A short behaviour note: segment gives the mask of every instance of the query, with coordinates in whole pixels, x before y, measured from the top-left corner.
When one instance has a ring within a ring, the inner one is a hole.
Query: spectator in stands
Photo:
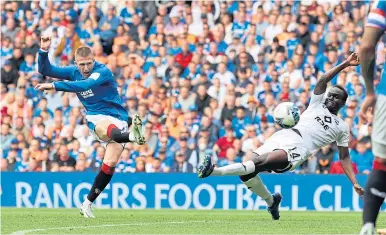
[[[61,40],[58,46],[55,51],[55,55],[56,57],[61,56],[67,56],[71,62],[74,58],[75,50],[82,45],[79,37],[72,27],[67,27],[65,33],[64,37]],[[69,22],[72,24],[75,22]]]
[[[19,74],[17,68],[13,67],[11,61],[7,59],[4,63],[4,65],[1,69],[1,83],[5,85],[6,87],[15,89],[16,88],[19,76]]]
[[[371,147],[369,150],[366,146],[366,142],[362,140],[361,140],[356,144],[356,148],[352,150],[350,154],[353,162],[357,165],[359,173],[368,174],[371,172],[374,156],[371,150]]]
[[[0,170],[1,172],[10,171],[9,167],[8,160],[4,158],[1,158],[0,161]]]
[[[345,174],[345,173],[341,165],[341,162],[339,161],[335,161],[337,162],[334,162],[331,166],[329,173],[332,174]],[[358,169],[355,163],[353,161],[352,166],[355,174],[358,174]]]
[[[329,145],[327,145],[316,152],[315,154],[317,161],[317,166],[316,173],[319,174],[328,174],[328,173],[333,161],[334,149]]]
[[[231,126],[226,128],[225,136],[220,138],[214,146],[213,149],[217,154],[219,158],[219,159],[227,157],[226,156],[226,151],[233,146],[234,138],[235,138],[234,134],[234,130]]]
[[[176,154],[175,161],[171,169],[171,172],[175,173],[179,172],[180,173],[193,173],[193,166],[188,162],[187,161],[183,152],[178,151]]]
[[[214,160],[226,158],[228,148],[231,156],[247,158],[249,151],[259,147],[277,128],[274,124],[272,113],[278,103],[288,101],[296,103],[302,111],[307,107],[313,87],[324,71],[337,63],[351,51],[358,50],[365,19],[363,11],[369,4],[320,4],[317,0],[310,7],[303,4],[279,5],[249,1],[234,3],[224,1],[220,3],[220,16],[216,20],[210,9],[214,9],[211,3],[181,1],[157,7],[153,1],[136,2],[131,0],[122,2],[114,1],[104,4],[98,1],[87,1],[80,3],[63,2],[40,4],[33,2],[5,2],[2,14],[1,69],[1,140],[4,158],[8,160],[8,169],[19,171],[53,171],[70,170],[85,171],[98,169],[104,154],[104,149],[87,130],[83,109],[76,95],[57,92],[42,93],[33,89],[38,83],[57,79],[37,75],[36,57],[40,35],[51,34],[52,42],[49,51],[50,62],[57,66],[74,65],[73,52],[81,45],[85,44],[93,47],[96,61],[107,64],[117,79],[118,90],[130,114],[139,113],[145,122],[144,126],[147,138],[146,150],[139,149],[128,143],[122,157],[122,172],[135,172],[172,171],[172,166],[178,166],[178,172],[187,171],[191,164],[194,173],[203,154],[214,152]],[[346,87],[351,98],[339,114],[351,128],[350,147],[353,160],[357,162],[360,172],[368,172],[371,167],[371,157],[368,152],[372,127],[359,122],[357,112],[365,90],[359,71],[348,68],[333,79],[332,83]],[[337,155],[334,147],[320,150],[304,167],[303,171],[330,172],[342,172],[338,162],[333,162],[331,156]],[[54,161],[65,146],[69,155],[75,158],[76,164],[66,168]],[[376,62],[377,66],[382,65],[385,51],[380,43]],[[376,70],[375,83],[379,83],[381,72]],[[178,151],[184,154],[184,160],[174,155]],[[361,150],[364,142],[365,150]]]
[[[59,150],[59,152],[56,161],[58,162],[59,166],[59,171],[66,171],[64,172],[75,171],[76,161],[74,158],[70,157],[68,149],[66,145],[62,145]]]

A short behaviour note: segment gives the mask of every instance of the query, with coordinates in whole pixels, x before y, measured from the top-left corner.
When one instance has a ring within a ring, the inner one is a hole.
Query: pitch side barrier
[[[116,208],[139,209],[151,208],[160,209],[222,209],[253,210],[266,209],[266,204],[261,198],[254,195],[240,182],[238,177],[211,177],[204,179],[199,179],[196,174],[176,174],[116,173],[111,182],[95,202],[95,208]],[[1,206],[6,207],[33,208],[72,208],[79,207],[92,185],[95,173],[23,173],[1,172]],[[353,189],[351,184],[345,175],[307,175],[285,174],[261,174],[262,179],[270,191],[281,192],[284,197],[281,210],[308,211],[361,211],[363,203]],[[358,175],[359,184],[364,186],[367,179],[366,175]],[[384,203],[382,210],[386,211],[386,207]]]

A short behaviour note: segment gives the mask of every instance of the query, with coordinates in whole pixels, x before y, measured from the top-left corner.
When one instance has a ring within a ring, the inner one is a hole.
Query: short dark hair
[[[335,85],[332,87],[336,87],[340,89],[344,92],[343,103],[346,103],[348,97],[348,93],[344,87],[340,85]]]
[[[78,48],[75,53],[75,57],[79,56],[83,57],[87,57],[88,56],[93,55],[93,52],[91,48],[87,46],[82,46]]]

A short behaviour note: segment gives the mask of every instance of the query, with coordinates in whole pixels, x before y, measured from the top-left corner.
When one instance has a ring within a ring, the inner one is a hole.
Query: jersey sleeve
[[[68,80],[74,80],[72,79],[72,75],[77,67],[74,66],[58,67],[51,64],[48,57],[48,51],[44,51],[40,49],[38,53],[38,70],[42,75],[61,79]]]
[[[349,142],[350,136],[348,125],[347,127],[346,123],[339,137],[336,141],[337,142],[337,146],[343,147],[347,147],[349,146]]]
[[[309,105],[309,107],[311,107],[321,104],[323,102],[324,96],[325,93],[318,95],[317,95],[313,92],[311,92],[311,97]]]
[[[98,72],[94,72],[86,79],[78,81],[71,81],[73,82],[63,81],[55,82],[53,83],[55,88],[55,90],[59,91],[72,92],[80,92],[88,90],[94,87],[96,87],[105,84],[109,82],[111,78],[111,75],[110,75],[104,71],[96,71]]]
[[[382,1],[375,1],[371,10],[368,16],[367,20],[366,27],[372,27],[380,29],[385,31],[386,29],[386,1]]]

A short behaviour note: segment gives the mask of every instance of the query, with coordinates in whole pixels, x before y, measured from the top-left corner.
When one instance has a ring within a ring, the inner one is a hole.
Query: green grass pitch
[[[95,219],[88,219],[81,217],[77,209],[29,209],[1,208],[1,234],[101,234],[359,234],[361,226],[361,213],[337,212],[295,212],[289,211],[281,212],[281,219],[273,222],[269,213],[265,211],[239,211],[231,210],[227,211],[219,210],[208,211],[204,210],[124,210],[98,209],[94,210]],[[378,219],[378,228],[386,227],[385,215],[381,215]]]

